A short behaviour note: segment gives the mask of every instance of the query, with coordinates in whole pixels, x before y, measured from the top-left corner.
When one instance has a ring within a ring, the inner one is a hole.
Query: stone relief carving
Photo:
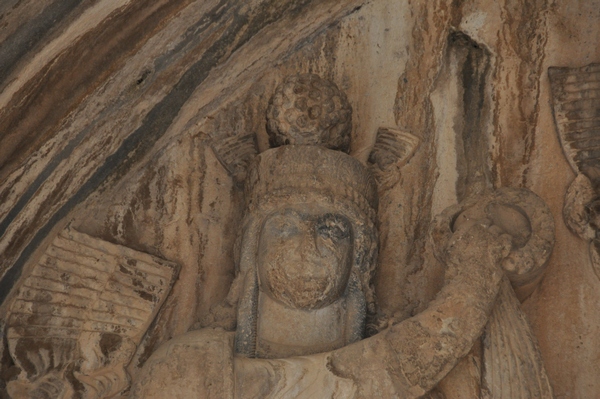
[[[599,136],[600,95],[597,89],[600,76],[600,64],[591,64],[581,68],[550,68],[548,72],[552,91],[553,112],[557,130],[564,153],[574,171],[577,175],[566,192],[565,202],[563,213],[566,224],[573,233],[589,242],[590,261],[595,274],[600,278],[600,247],[599,234],[600,194],[599,190],[600,178],[600,159],[598,150]]]
[[[17,379],[7,382],[8,394],[13,398],[113,398],[129,386],[129,377],[125,369],[131,360],[136,348],[166,298],[177,275],[178,266],[171,262],[83,234],[67,227],[51,243],[21,286],[9,309],[5,327],[9,353],[20,373]]]
[[[6,384],[10,397],[107,398],[127,397],[140,398],[316,398],[424,397],[465,361],[477,362],[476,395],[485,398],[553,397],[536,341],[519,303],[531,293],[542,276],[554,242],[552,216],[543,201],[527,189],[501,189],[480,194],[444,211],[433,223],[430,236],[437,259],[446,265],[446,285],[426,310],[406,320],[379,320],[372,278],[377,269],[378,239],[378,195],[398,183],[402,168],[416,152],[420,139],[397,128],[380,128],[366,166],[350,155],[351,107],[344,93],[333,83],[311,74],[289,76],[275,91],[266,111],[271,148],[257,155],[255,136],[247,134],[209,143],[218,160],[245,192],[245,214],[240,236],[235,278],[226,299],[200,324],[208,327],[178,336],[156,349],[131,386],[127,367],[174,284],[179,269],[175,263],[66,228],[53,241],[24,280],[10,306],[2,333],[16,376]],[[573,198],[585,198],[576,206],[588,210],[593,188],[585,183]]]
[[[221,163],[230,174],[236,183],[243,183],[246,177],[246,173],[249,165],[257,154],[256,143],[256,139],[254,134],[249,134],[241,137],[235,136],[219,141],[213,140],[212,145],[213,151]]]
[[[483,189],[526,186],[546,200],[555,217],[563,212],[565,224],[556,223],[556,246],[541,284],[521,305],[540,344],[548,375],[558,398],[600,398],[597,371],[600,364],[600,324],[596,187],[595,178],[567,165],[553,119],[547,66],[568,66],[564,94],[577,102],[564,105],[564,130],[582,137],[568,145],[572,153],[595,151],[594,124],[594,105],[598,88],[592,68],[573,68],[600,61],[600,47],[589,44],[600,35],[600,0],[467,2],[448,1],[321,1],[257,0],[220,2],[191,0],[62,2],[0,1],[3,65],[0,119],[0,332],[0,397],[8,397],[6,386],[20,374],[6,343],[6,318],[19,287],[27,279],[42,252],[67,223],[81,233],[167,259],[180,265],[180,275],[126,368],[132,380],[159,345],[190,330],[219,325],[231,332],[236,330],[239,297],[232,294],[218,309],[235,276],[236,236],[241,235],[244,210],[242,187],[254,157],[269,148],[265,117],[270,96],[286,74],[310,70],[332,79],[345,91],[353,107],[351,155],[368,166],[378,185],[378,250],[375,279],[377,322],[367,313],[365,338],[423,312],[444,284],[445,256],[436,259],[428,234],[435,214]],[[434,389],[431,397],[449,399],[481,396],[488,325],[471,350]],[[408,162],[394,159],[410,147],[390,137],[406,134],[418,136],[418,147]],[[587,100],[587,115],[576,115]],[[519,300],[521,288],[510,285]],[[473,391],[465,390],[465,381],[472,382]],[[489,319],[493,320],[498,298]]]
[[[510,235],[512,240],[511,251],[501,263],[505,276],[502,280],[498,296],[483,335],[482,360],[481,368],[482,392],[492,398],[528,398],[533,397],[552,398],[552,389],[545,371],[537,343],[525,316],[520,307],[520,302],[531,294],[542,277],[554,243],[554,222],[549,210],[542,200],[530,191],[525,189],[502,188],[480,196],[475,200],[466,200],[462,204],[450,207],[435,219],[432,231],[432,237],[435,243],[436,255],[440,260],[445,261],[444,249],[454,229],[460,228],[460,224],[471,224],[476,221],[487,220],[492,223],[492,229],[498,229]]]
[[[313,146],[284,146],[276,150],[263,153],[247,181],[248,197],[248,219],[242,241],[239,278],[244,278],[237,318],[236,352],[252,357],[282,357],[315,353],[339,348],[362,338],[368,306],[374,311],[374,298],[369,282],[374,270],[376,249],[375,212],[377,201],[374,181],[362,165],[347,155]]]
[[[418,147],[419,143],[419,139],[415,136],[407,132],[392,128],[380,127],[377,133],[376,141],[370,154],[368,161],[371,167],[371,172],[377,181],[379,191],[385,191],[397,184],[400,178],[400,170],[411,158]]]
[[[234,176],[245,176],[246,214],[242,228],[236,277],[224,303],[213,310],[209,328],[189,332],[163,344],[146,363],[131,391],[134,398],[205,398],[421,397],[431,391],[469,352],[475,351],[483,334],[483,378],[482,397],[504,398],[553,397],[537,346],[517,299],[526,297],[541,277],[553,245],[553,220],[543,201],[526,189],[502,189],[470,199],[447,210],[435,220],[431,235],[438,257],[446,266],[446,285],[426,310],[406,320],[391,320],[380,332],[365,328],[376,315],[376,301],[371,282],[377,263],[377,191],[393,184],[400,167],[410,158],[418,143],[410,134],[383,128],[369,162],[378,174],[377,182],[367,167],[348,154],[351,109],[343,93],[332,84],[314,75],[296,75],[285,80],[275,93],[268,110],[268,128],[272,147],[258,155],[247,172],[233,171]]]

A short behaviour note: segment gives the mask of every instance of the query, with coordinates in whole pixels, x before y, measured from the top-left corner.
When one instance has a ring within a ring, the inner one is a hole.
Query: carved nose
[[[313,229],[306,225],[302,230],[298,237],[296,248],[297,255],[301,261],[309,261],[313,259],[318,252],[318,246],[316,240],[316,233]]]

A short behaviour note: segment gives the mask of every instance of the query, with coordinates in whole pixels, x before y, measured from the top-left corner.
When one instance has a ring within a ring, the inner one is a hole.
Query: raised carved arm
[[[488,220],[480,220],[473,224],[462,227],[451,237],[447,252],[447,284],[427,309],[414,317],[396,324],[385,331],[356,345],[338,350],[331,355],[331,372],[345,375],[357,381],[359,386],[358,397],[371,397],[368,378],[374,378],[363,373],[371,368],[378,374],[386,373],[395,390],[403,393],[402,397],[419,397],[433,388],[471,348],[474,342],[482,333],[495,301],[503,274],[499,264],[510,252],[510,236],[504,234]]]
[[[403,321],[372,337],[329,353],[285,359],[258,359],[236,358],[234,362],[237,397],[253,392],[261,397],[274,398],[282,397],[293,388],[295,398],[328,397],[328,391],[345,394],[341,397],[361,398],[384,397],[417,398],[432,389],[472,347],[473,343],[482,333],[495,301],[503,274],[499,265],[510,250],[510,236],[504,234],[487,220],[481,220],[457,230],[451,239],[448,248],[448,283],[428,309],[413,318]]]

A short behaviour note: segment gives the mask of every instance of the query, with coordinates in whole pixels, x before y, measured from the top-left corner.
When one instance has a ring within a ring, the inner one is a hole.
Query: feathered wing
[[[600,177],[600,120],[597,116],[600,109],[600,94],[598,82],[600,78],[600,64],[591,64],[581,68],[566,68],[551,67],[548,72],[552,96],[554,118],[561,143],[566,157],[575,172],[584,174],[596,183]]]
[[[71,374],[85,386],[85,398],[110,397],[128,386],[128,377],[124,369],[168,294],[177,275],[178,266],[171,262],[128,248],[110,243],[67,228],[56,237],[25,279],[9,309],[6,334],[11,356],[23,372],[19,379],[9,384],[9,389],[15,393],[35,396],[36,390],[46,390],[49,395],[74,389],[67,380]]]
[[[483,385],[484,390],[490,399],[527,399],[531,398],[552,399],[553,395],[551,386],[543,364],[539,348],[535,337],[528,323],[526,316],[520,308],[520,304],[507,278],[502,283],[498,299],[486,328],[484,339],[484,362]]]
[[[420,140],[418,137],[412,134],[398,129],[381,127],[378,131],[374,145],[368,159],[368,163],[371,171],[377,180],[380,192],[386,190],[393,188],[400,180],[400,170],[412,157],[419,146]]]

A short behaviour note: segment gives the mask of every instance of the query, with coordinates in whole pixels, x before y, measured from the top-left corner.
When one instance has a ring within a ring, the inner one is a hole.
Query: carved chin
[[[304,273],[300,275],[292,275],[280,270],[271,270],[266,273],[264,284],[267,293],[275,300],[293,308],[309,310],[321,308],[330,304],[339,298],[340,290],[338,286],[339,282],[335,275],[327,275],[315,276],[308,273]]]

